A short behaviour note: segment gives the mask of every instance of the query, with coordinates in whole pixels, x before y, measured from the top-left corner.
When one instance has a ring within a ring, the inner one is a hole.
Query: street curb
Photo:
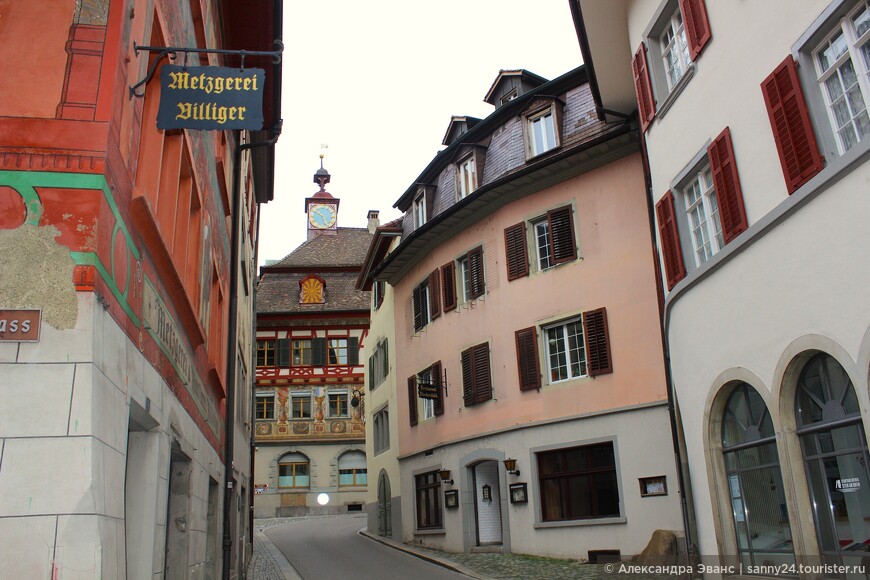
[[[359,535],[380,543],[391,548],[401,551],[418,558],[440,566],[454,571],[477,580],[496,580],[494,577],[483,575],[467,567],[447,559],[438,557],[421,551],[413,547],[379,536],[371,534],[367,528],[361,528],[357,533]]]
[[[254,541],[259,542],[263,549],[265,549],[275,565],[278,573],[286,580],[302,580],[302,578],[291,564],[263,531],[255,531]]]

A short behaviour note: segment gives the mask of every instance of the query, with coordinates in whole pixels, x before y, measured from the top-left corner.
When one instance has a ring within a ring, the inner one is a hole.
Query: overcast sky
[[[261,207],[259,262],[282,258],[307,239],[304,199],[319,190],[312,180],[324,152],[324,166],[333,177],[325,189],[340,200],[338,226],[364,227],[368,210],[379,210],[382,224],[401,215],[392,206],[438,152],[452,114],[484,118],[494,109],[482,101],[500,69],[526,69],[550,80],[582,64],[568,0],[439,0],[431,3],[408,0],[375,0],[367,3],[348,0],[315,0],[284,3],[283,132],[277,145],[275,200]]]

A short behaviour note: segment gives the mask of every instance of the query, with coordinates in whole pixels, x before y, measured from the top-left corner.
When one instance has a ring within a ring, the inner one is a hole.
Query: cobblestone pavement
[[[452,569],[478,580],[581,580],[606,577],[621,580],[653,580],[677,577],[669,576],[642,575],[613,573],[603,565],[588,564],[575,560],[565,560],[513,554],[491,553],[452,553],[409,545],[376,536],[363,529],[359,532],[370,539]],[[249,569],[249,580],[295,580],[300,578],[262,531],[271,527],[306,519],[337,516],[312,516],[301,518],[279,518],[264,520],[255,520],[254,558]]]

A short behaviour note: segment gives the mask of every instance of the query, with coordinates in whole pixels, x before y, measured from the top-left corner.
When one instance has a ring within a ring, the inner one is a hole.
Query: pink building
[[[402,243],[372,267],[371,280],[384,280],[392,287],[395,331],[398,431],[391,440],[398,449],[400,481],[389,482],[401,513],[401,539],[452,551],[487,549],[593,560],[602,555],[639,554],[655,529],[682,530],[662,349],[656,267],[637,127],[627,120],[606,123],[598,120],[584,66],[550,81],[523,70],[501,71],[484,99],[497,109],[483,120],[454,116],[444,139],[445,146],[395,204],[404,214]],[[372,314],[373,327],[384,311],[383,307]]]

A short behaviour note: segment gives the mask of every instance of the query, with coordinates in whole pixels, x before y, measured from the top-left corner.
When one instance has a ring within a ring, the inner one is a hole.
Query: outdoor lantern
[[[439,471],[439,475],[442,483],[453,485],[453,481],[450,477],[452,472],[448,469],[443,469]]]
[[[503,461],[508,474],[511,474],[516,476],[520,476],[520,471],[516,467],[516,459],[509,458],[504,460]]]
[[[484,484],[482,487],[482,499],[485,501],[492,501],[491,486],[488,484]]]

